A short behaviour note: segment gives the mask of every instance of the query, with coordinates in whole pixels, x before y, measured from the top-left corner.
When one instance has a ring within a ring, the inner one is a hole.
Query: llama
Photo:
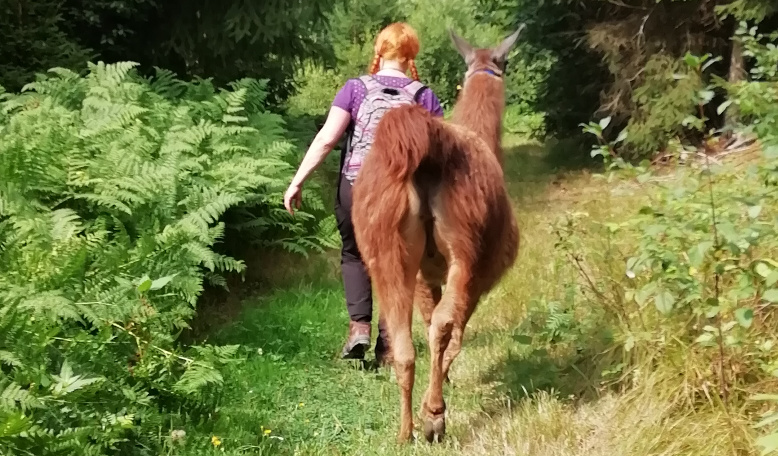
[[[517,40],[524,25],[494,48],[477,49],[450,30],[450,38],[468,66],[451,122],[433,118],[424,108],[414,105],[393,108],[384,115],[378,126],[374,143],[354,184],[353,195],[353,220],[356,239],[379,299],[380,316],[387,324],[393,364],[401,393],[401,419],[398,441],[411,440],[413,427],[412,394],[415,372],[415,354],[411,330],[414,301],[426,326],[431,359],[429,384],[422,401],[420,414],[425,438],[431,443],[445,435],[445,405],[442,388],[452,363],[460,351],[465,327],[483,294],[491,290],[518,256],[519,232],[504,183],[501,142],[502,117],[505,105],[503,75],[507,53]]]

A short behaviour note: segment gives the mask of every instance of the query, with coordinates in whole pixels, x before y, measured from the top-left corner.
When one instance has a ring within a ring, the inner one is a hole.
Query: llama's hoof
[[[443,414],[431,417],[426,417],[424,420],[424,433],[426,440],[430,443],[440,443],[445,435],[445,418]]]
[[[412,432],[413,431],[401,431],[397,436],[396,440],[398,444],[405,444],[411,442],[415,440],[415,438]]]

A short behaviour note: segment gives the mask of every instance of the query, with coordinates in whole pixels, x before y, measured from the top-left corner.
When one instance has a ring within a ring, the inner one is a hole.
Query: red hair
[[[403,63],[407,63],[413,79],[419,80],[417,69],[414,60],[420,49],[420,44],[418,36],[416,32],[410,25],[400,22],[396,22],[384,28],[377,36],[374,47],[374,57],[369,69],[369,74],[375,74],[379,69],[380,59],[391,60],[395,60]]]

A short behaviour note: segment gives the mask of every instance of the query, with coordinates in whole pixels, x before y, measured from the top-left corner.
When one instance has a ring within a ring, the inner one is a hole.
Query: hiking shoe
[[[371,327],[370,323],[350,321],[349,330],[349,337],[342,351],[341,356],[342,359],[364,359],[364,355],[370,345],[371,337]]]

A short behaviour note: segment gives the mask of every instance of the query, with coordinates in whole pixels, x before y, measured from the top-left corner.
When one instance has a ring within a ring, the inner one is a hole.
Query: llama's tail
[[[424,205],[414,186],[414,176],[426,159],[435,161],[441,149],[439,145],[443,127],[426,109],[416,105],[410,105],[391,109],[385,113],[378,125],[372,148],[363,164],[353,188],[352,216],[357,244],[380,298],[385,302],[392,300],[405,301],[407,297],[391,297],[385,294],[413,293],[396,285],[404,278],[415,266],[409,263],[409,236],[423,235],[423,227],[412,225],[414,218],[408,219],[407,214],[419,210],[419,203]]]
[[[423,160],[433,154],[438,148],[441,126],[426,109],[418,105],[405,105],[390,110],[385,113],[378,125],[371,154],[371,158],[383,167],[389,175],[400,181],[405,181],[416,171]]]

